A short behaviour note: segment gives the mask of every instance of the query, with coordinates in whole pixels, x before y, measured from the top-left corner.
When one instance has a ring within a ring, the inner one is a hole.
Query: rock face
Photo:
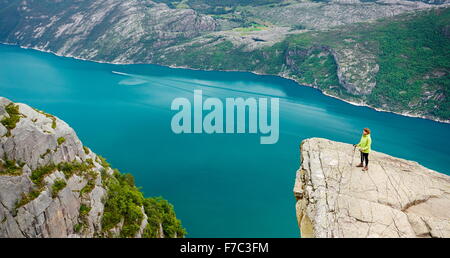
[[[283,26],[296,24],[300,24],[310,29],[320,30],[352,23],[373,20],[385,17],[394,16],[403,13],[428,8],[433,4],[445,4],[449,2],[448,0],[444,1],[437,1],[434,3],[430,1],[385,0],[364,1],[354,0],[306,1],[299,1],[295,3],[274,8],[268,8],[264,6],[258,6],[247,10],[253,15],[261,19],[269,21],[277,25]]]
[[[115,172],[98,156],[82,144],[73,129],[64,122],[56,117],[34,109],[24,104],[16,104],[0,96],[0,238],[9,237],[103,237],[112,237],[119,236],[123,223],[119,223],[115,228],[106,232],[102,228],[102,218],[105,211],[105,201],[108,197],[108,187],[106,181],[108,177],[112,177]],[[135,237],[141,237],[147,226],[147,215],[141,203],[142,222],[138,222],[141,226],[136,230]],[[157,232],[153,235],[161,235],[163,232]]]
[[[294,192],[297,200],[296,207],[298,221],[302,237],[411,237],[450,237],[450,177],[428,169],[415,162],[400,159],[381,153],[372,151],[370,155],[369,171],[365,172],[355,167],[359,162],[359,154],[357,150],[354,154],[352,145],[318,138],[312,138],[303,141],[301,145],[301,167],[297,172]]]
[[[154,54],[159,50],[202,34],[216,30],[217,24],[212,17],[199,14],[191,9],[170,9],[164,4],[146,0],[103,0],[57,1],[53,0],[44,2],[28,0],[21,1],[9,0],[1,0],[0,5],[2,12],[0,18],[1,24],[0,41],[54,52],[60,55],[77,57],[97,61],[128,63],[152,62]]]

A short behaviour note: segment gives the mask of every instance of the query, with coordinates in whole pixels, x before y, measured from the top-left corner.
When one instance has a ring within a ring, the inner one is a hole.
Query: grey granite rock
[[[450,177],[428,169],[415,162],[404,160],[374,151],[370,152],[370,166],[367,172],[355,167],[359,160],[359,153],[353,151],[352,145],[318,138],[312,138],[303,141],[301,145],[301,167],[297,172],[296,181],[294,191],[296,199],[296,209],[298,221],[302,237],[450,237]]]
[[[64,122],[56,117],[34,109],[24,104],[17,104],[21,117],[15,128],[11,131],[11,135],[0,137],[0,163],[5,164],[3,153],[9,161],[15,161],[17,168],[24,173],[15,175],[5,174],[4,168],[0,165],[0,237],[42,237],[73,238],[103,236],[101,224],[104,211],[104,201],[107,194],[106,186],[102,183],[101,170],[106,169],[107,174],[112,175],[113,171],[110,167],[106,168],[97,162],[97,155],[90,150],[86,155],[83,146],[73,129]],[[37,184],[31,180],[32,171],[51,164],[69,163],[75,161],[86,164],[89,158],[92,165],[89,172],[96,175],[96,179],[91,179],[85,174],[73,174],[68,177],[56,168],[49,174],[44,176],[41,183]],[[0,96],[0,115],[9,116],[4,111],[6,106],[12,102]],[[80,191],[88,184],[90,180],[95,180],[93,190],[80,196]],[[147,216],[142,208],[144,220],[141,224],[141,228],[136,236],[140,238],[147,223]],[[85,205],[91,208],[87,216],[80,216],[80,205]],[[57,180],[65,182],[65,186],[56,193],[53,186]],[[111,234],[119,236],[123,223],[119,223]],[[75,227],[80,223],[87,225],[81,232],[76,232]],[[58,139],[64,137],[64,142],[58,143]],[[0,127],[0,134],[2,131],[4,127]],[[36,194],[32,195],[33,190]]]
[[[20,197],[21,193],[28,192],[32,189],[32,183],[30,179],[26,176],[0,176],[0,202],[5,210],[12,211],[14,208],[16,203]]]

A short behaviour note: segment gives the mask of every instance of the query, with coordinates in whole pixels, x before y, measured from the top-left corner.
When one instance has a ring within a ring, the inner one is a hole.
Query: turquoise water
[[[302,87],[291,81],[276,77],[234,72],[211,72],[174,69],[152,65],[119,65],[101,64],[59,57],[50,54],[8,46],[0,45],[0,95],[17,102],[22,102],[56,115],[70,124],[83,142],[97,153],[106,157],[111,164],[123,172],[132,173],[147,196],[161,195],[174,204],[177,214],[187,229],[189,237],[298,237],[298,229],[295,217],[294,197],[292,192],[296,170],[299,166],[299,144],[301,140],[310,137],[324,137],[333,140],[354,143],[359,140],[361,128],[368,127],[372,129],[373,149],[399,157],[416,161],[428,167],[449,174],[450,147],[450,125],[376,111],[363,107],[357,107],[323,95],[312,88]],[[171,132],[170,121],[175,112],[170,110],[172,99],[179,97],[192,98],[193,89],[202,89],[204,95],[222,98],[229,97],[259,97],[276,96],[280,98],[280,139],[276,145],[259,145],[259,135],[241,134],[225,135],[192,134],[178,135]],[[113,71],[127,74],[117,74]]]

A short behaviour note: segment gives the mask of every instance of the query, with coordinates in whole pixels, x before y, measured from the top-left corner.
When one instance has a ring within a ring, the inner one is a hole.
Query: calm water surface
[[[17,102],[22,102],[55,115],[64,120],[73,127],[84,144],[108,159],[112,166],[135,176],[137,185],[141,187],[147,196],[162,196],[174,204],[177,214],[187,229],[189,237],[297,237],[298,233],[292,190],[296,171],[299,166],[299,144],[301,140],[310,137],[324,137],[332,140],[354,143],[359,140],[361,128],[368,127],[372,128],[373,149],[403,158],[417,161],[423,165],[447,174],[450,157],[450,125],[376,111],[363,107],[357,107],[323,95],[315,89],[300,86],[289,80],[274,77],[235,72],[211,72],[174,69],[152,65],[120,65],[102,64],[59,57],[53,55],[11,46],[0,45],[0,95]],[[177,135],[172,132],[170,124],[174,111],[169,110],[172,100],[178,97],[192,98],[193,89],[202,89],[204,95],[223,99],[227,97],[261,97],[274,96],[280,98],[280,139],[276,145],[259,145],[259,135],[242,134],[226,135],[211,135],[205,134]]]

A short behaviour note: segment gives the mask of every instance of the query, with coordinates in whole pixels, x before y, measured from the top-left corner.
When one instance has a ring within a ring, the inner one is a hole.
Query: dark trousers
[[[364,163],[365,161],[365,166],[368,166],[369,160],[369,153],[365,153],[361,152],[361,163]]]

